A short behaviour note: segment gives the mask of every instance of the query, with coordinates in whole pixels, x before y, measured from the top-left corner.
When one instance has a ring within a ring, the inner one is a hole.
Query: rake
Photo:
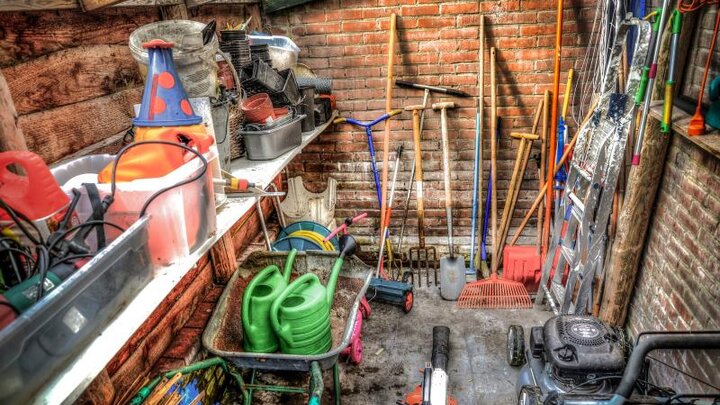
[[[495,308],[499,309],[532,308],[532,303],[525,287],[522,283],[510,280],[500,279],[497,273],[497,258],[493,256],[492,272],[490,278],[466,284],[463,289],[457,302],[457,308],[467,308],[488,309]],[[495,48],[491,48],[490,52],[491,86],[491,135],[496,133],[497,120],[496,101],[495,68]],[[493,138],[491,144],[491,158],[493,167],[496,156],[495,143]],[[496,246],[497,239],[493,237],[493,246]],[[492,233],[495,237],[495,228]]]

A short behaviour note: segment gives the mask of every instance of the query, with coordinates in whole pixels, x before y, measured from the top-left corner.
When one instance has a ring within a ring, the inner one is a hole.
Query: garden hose
[[[302,237],[310,240],[322,247],[322,251],[333,251],[336,249],[330,241],[325,242],[324,240],[325,238],[320,234],[314,231],[306,230],[298,230],[294,232],[287,236],[294,237]]]

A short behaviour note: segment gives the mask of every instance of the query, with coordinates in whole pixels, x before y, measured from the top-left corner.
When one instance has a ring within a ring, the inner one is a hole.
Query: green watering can
[[[248,352],[271,353],[276,352],[278,348],[278,342],[270,322],[269,316],[272,304],[275,300],[285,289],[289,282],[297,250],[293,249],[289,252],[282,275],[277,265],[268,266],[257,274],[250,282],[243,293],[242,312],[243,336],[244,350]]]
[[[345,235],[340,238],[341,253],[334,265],[326,287],[322,285],[317,275],[311,273],[305,274],[293,281],[279,296],[272,305],[270,312],[270,321],[280,343],[280,351],[287,354],[310,355],[326,353],[331,348],[332,340],[330,321],[330,310],[332,306],[338,277],[345,257],[354,254],[357,245],[353,236]]]

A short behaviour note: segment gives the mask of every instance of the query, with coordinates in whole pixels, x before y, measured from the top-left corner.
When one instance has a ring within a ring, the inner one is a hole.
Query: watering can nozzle
[[[350,235],[342,235],[339,241],[340,249],[341,250],[340,257],[344,258],[348,256],[354,255],[357,248],[357,243],[354,237]]]

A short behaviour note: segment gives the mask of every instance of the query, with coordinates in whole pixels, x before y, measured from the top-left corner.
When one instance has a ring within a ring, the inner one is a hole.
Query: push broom
[[[498,261],[497,257],[492,257],[492,270],[490,278],[466,284],[459,297],[457,303],[457,308],[472,308],[485,309],[496,308],[501,309],[532,308],[532,303],[524,285],[519,282],[499,278],[497,273]],[[496,67],[496,59],[494,46],[490,51],[491,106],[491,175],[493,186],[497,187],[496,176],[496,143],[494,137],[496,133],[497,123]],[[497,208],[495,201],[496,191],[493,196],[492,215],[493,247],[498,246],[496,220],[497,216],[496,212]]]

